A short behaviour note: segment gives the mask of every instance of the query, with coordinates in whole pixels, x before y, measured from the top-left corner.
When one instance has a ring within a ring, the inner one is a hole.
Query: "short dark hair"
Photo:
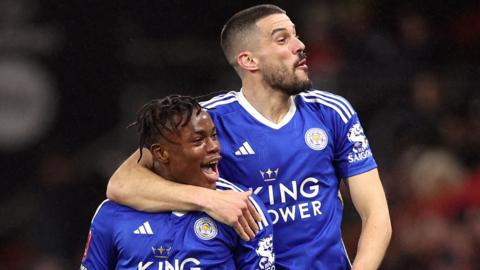
[[[142,149],[145,147],[150,148],[152,144],[157,143],[162,137],[168,141],[167,134],[174,134],[181,128],[188,124],[193,114],[200,114],[202,107],[195,98],[189,96],[175,95],[170,95],[160,99],[155,99],[143,105],[138,112],[136,121],[128,127],[136,126],[139,137],[139,148],[141,152],[140,159],[142,155]]]
[[[240,11],[233,15],[225,24],[221,32],[220,41],[222,49],[227,60],[233,67],[236,64],[235,59],[236,54],[235,45],[238,44],[247,37],[248,33],[247,32],[252,29],[257,21],[272,14],[287,14],[284,10],[277,6],[268,4],[264,4],[262,5],[257,5]]]

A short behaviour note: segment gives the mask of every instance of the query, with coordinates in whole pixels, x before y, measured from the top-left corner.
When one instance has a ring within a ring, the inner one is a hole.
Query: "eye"
[[[197,146],[202,144],[204,139],[203,137],[195,137],[192,141],[193,145],[196,145]]]

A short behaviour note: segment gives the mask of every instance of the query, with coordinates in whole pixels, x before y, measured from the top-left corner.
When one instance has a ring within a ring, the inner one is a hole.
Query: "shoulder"
[[[347,123],[356,113],[349,101],[343,97],[326,91],[316,90],[310,90],[312,91],[302,92],[296,96],[297,103],[303,104],[315,110],[319,110],[323,114],[336,116],[341,118],[344,123]]]
[[[232,190],[240,192],[248,191],[248,189],[244,186],[240,184],[236,183],[235,184],[227,180],[220,177],[219,177],[216,183],[216,189],[219,190]]]
[[[200,102],[200,105],[204,108],[208,110],[210,114],[221,114],[230,112],[236,108],[236,104],[238,104],[238,96],[240,92],[232,91],[231,91],[224,94],[221,94],[207,100]]]
[[[112,201],[108,200],[110,199],[106,199],[102,202],[101,202],[95,211],[95,212],[91,221],[93,223],[94,221],[98,221],[98,219],[102,219],[104,215],[112,215],[115,213],[115,209],[117,204]]]
[[[129,212],[134,210],[128,207],[117,203],[108,199],[105,199],[97,208],[94,214],[92,219],[92,223],[101,221],[102,220],[108,220],[116,216],[116,214],[120,211],[127,211]]]

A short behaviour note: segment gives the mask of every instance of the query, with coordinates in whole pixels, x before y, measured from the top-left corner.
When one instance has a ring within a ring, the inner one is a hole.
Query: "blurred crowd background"
[[[78,269],[92,214],[105,196],[106,183],[114,170],[136,147],[135,131],[125,129],[134,119],[137,110],[146,100],[174,93],[201,95],[215,91],[240,89],[240,81],[224,59],[218,41],[222,25],[234,12],[260,2],[256,1],[112,1],[0,0],[0,176],[0,269]],[[273,1],[287,11],[307,47],[310,74],[315,87],[345,96],[356,108],[374,152],[389,201],[394,235],[381,269],[480,269],[480,90],[480,4],[476,1],[404,1],[384,0],[314,1]],[[353,258],[361,223],[351,204],[347,202],[344,217],[344,239],[349,252]]]

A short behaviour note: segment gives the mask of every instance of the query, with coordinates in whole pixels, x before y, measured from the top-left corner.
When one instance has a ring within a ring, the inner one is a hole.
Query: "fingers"
[[[229,191],[218,191],[214,200],[216,202],[206,209],[205,212],[215,219],[228,225],[232,226],[241,239],[247,241],[254,239],[259,230],[258,222],[262,221],[262,218],[250,200],[250,198],[252,191],[243,192]]]
[[[257,210],[253,205],[249,198],[252,194],[252,191],[250,190],[246,192],[248,194],[247,203],[248,210],[247,213],[244,213],[245,218],[246,217],[249,224],[252,229],[257,233],[259,230],[257,222],[261,222],[262,221],[262,217],[258,212]]]
[[[243,216],[241,217],[240,218],[240,224],[241,224],[244,231],[248,236],[250,240],[255,238],[256,233],[253,228],[252,229],[244,216]],[[245,210],[244,213],[245,215]],[[247,210],[246,212],[248,212]]]
[[[258,226],[257,221],[261,221],[261,217],[253,205],[249,198],[252,192],[250,191],[243,193],[247,196],[245,198],[246,200],[246,207],[242,208],[242,215],[238,217],[238,219],[234,226],[235,230],[243,240],[248,241],[254,239],[259,230]]]
[[[241,239],[245,241],[249,241],[250,239],[249,235],[246,233],[243,227],[240,222],[237,221],[234,225],[233,227],[237,234],[239,235]]]
[[[249,199],[248,204],[249,212],[253,218],[256,222],[261,222],[262,220],[262,216],[261,216],[253,205],[251,201]]]
[[[246,220],[247,224],[248,222],[247,226],[252,230],[255,235],[258,233],[259,229],[255,215],[259,216],[255,208],[250,201],[247,203],[247,207],[249,207],[243,211],[243,215]],[[261,222],[261,217],[260,220]]]

